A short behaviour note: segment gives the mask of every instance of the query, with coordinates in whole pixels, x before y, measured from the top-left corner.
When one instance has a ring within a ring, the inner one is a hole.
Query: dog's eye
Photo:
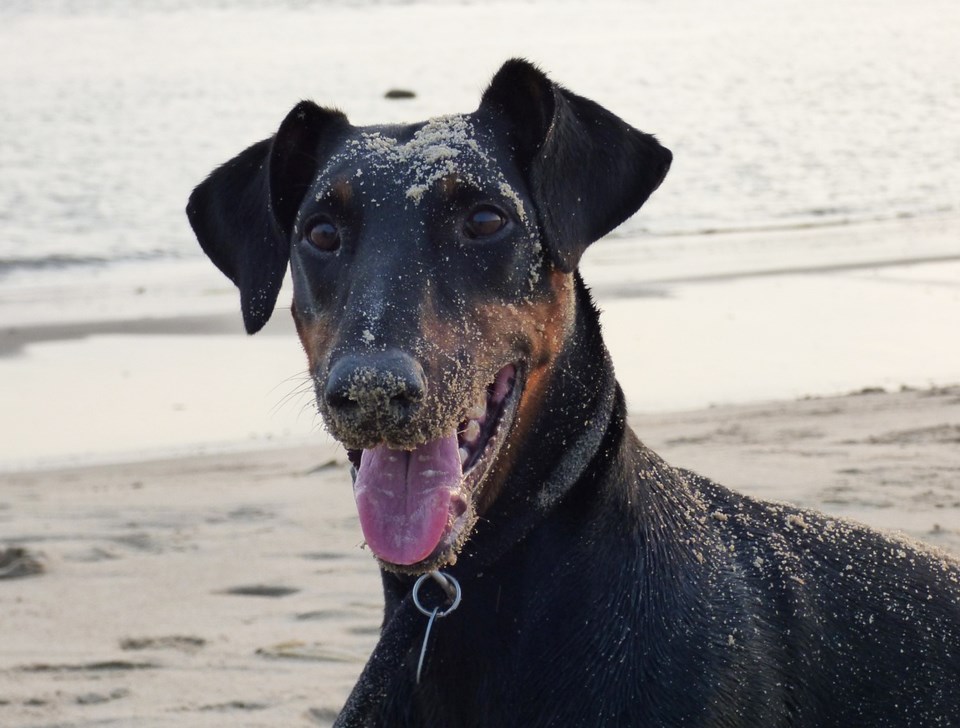
[[[333,251],[339,248],[340,240],[339,229],[333,222],[328,219],[320,219],[309,226],[306,238],[317,249],[324,251]]]
[[[504,213],[492,206],[482,206],[473,211],[465,221],[464,228],[467,236],[474,239],[488,237],[496,233],[506,225],[508,219]]]

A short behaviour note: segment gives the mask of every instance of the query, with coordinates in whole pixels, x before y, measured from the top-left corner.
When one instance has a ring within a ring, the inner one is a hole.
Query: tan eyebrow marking
[[[440,194],[447,198],[453,197],[457,193],[458,189],[464,185],[463,179],[456,173],[452,173],[442,177],[439,181],[437,186]]]
[[[353,188],[350,182],[345,179],[337,179],[331,186],[329,194],[332,197],[343,206],[347,206],[353,198]]]

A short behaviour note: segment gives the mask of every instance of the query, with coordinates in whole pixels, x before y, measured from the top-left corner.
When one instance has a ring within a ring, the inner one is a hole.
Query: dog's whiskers
[[[300,413],[307,407],[315,404],[313,397],[313,379],[309,372],[304,371],[290,376],[285,379],[274,387],[270,392],[275,392],[281,385],[288,384],[293,381],[296,381],[294,388],[281,397],[271,409],[271,414],[275,415],[282,409],[293,402],[302,398],[306,395],[310,395],[310,399],[301,406]]]

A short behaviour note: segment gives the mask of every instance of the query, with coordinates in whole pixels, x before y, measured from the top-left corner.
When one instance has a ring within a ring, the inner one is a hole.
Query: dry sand
[[[363,550],[343,454],[319,435],[317,446],[0,475],[0,725],[21,727],[114,726],[329,726],[375,642],[381,606],[377,570],[370,554]],[[958,554],[960,543],[960,386],[931,390],[863,394],[637,417],[633,424],[643,439],[674,464],[691,467],[737,489],[768,499],[787,500],[911,535]]]

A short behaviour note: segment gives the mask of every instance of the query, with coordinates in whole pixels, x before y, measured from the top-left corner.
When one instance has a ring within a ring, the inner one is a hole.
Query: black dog
[[[337,724],[344,726],[960,726],[960,565],[942,554],[824,515],[746,498],[660,460],[626,427],[624,402],[600,334],[598,315],[575,268],[585,248],[635,212],[659,185],[671,164],[671,152],[594,103],[562,89],[524,61],[510,61],[497,73],[475,112],[407,126],[353,127],[341,113],[303,102],[288,115],[273,138],[257,143],[214,172],[191,196],[187,213],[205,252],[239,286],[247,331],[256,332],[270,316],[289,260],[294,282],[293,315],[316,382],[317,402],[331,433],[345,445],[357,470],[354,487],[363,534],[382,566],[386,608],[380,641]],[[419,682],[417,668],[427,623],[410,598],[415,576],[442,567],[462,585],[462,605],[432,627]]]

